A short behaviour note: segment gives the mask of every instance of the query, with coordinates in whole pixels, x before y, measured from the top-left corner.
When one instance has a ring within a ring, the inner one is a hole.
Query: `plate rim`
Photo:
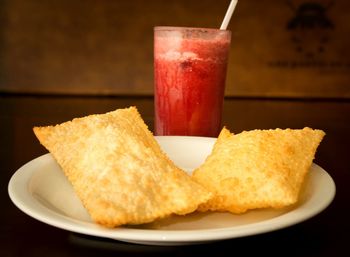
[[[69,231],[88,235],[117,240],[143,244],[162,245],[185,244],[229,239],[265,233],[277,230],[291,226],[309,219],[318,214],[328,207],[334,199],[336,192],[336,186],[331,176],[321,167],[313,162],[312,169],[316,170],[322,178],[327,182],[328,188],[328,192],[327,197],[323,197],[321,202],[318,203],[317,208],[309,209],[301,216],[297,216],[301,208],[297,208],[278,216],[270,219],[248,224],[241,225],[222,228],[214,228],[195,230],[157,230],[119,227],[113,229],[105,228],[96,224],[83,221],[55,212],[42,204],[29,191],[30,180],[36,171],[31,167],[39,162],[46,161],[52,162],[54,159],[50,153],[46,153],[29,161],[19,168],[12,176],[8,185],[8,193],[11,200],[20,210],[33,218],[50,225]],[[161,136],[155,138],[162,140],[204,140],[212,141],[216,138],[177,136]],[[32,206],[36,206],[33,210]]]

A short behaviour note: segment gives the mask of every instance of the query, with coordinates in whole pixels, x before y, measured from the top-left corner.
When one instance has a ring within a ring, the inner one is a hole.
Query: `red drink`
[[[221,118],[228,56],[231,32],[226,30],[170,27],[156,27],[154,35],[155,104],[155,135],[176,135],[209,136],[216,137],[221,129]]]

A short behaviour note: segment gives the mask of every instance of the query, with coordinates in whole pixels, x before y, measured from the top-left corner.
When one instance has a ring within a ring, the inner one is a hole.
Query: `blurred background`
[[[1,0],[0,11],[0,93],[14,94],[93,95],[143,95],[151,96],[153,92],[153,26],[160,25],[206,27],[219,28],[230,0],[171,0],[167,1],[155,0]],[[240,0],[229,27],[232,32],[232,41],[227,80],[226,96],[241,97],[292,98],[323,98],[346,99],[350,98],[350,24],[349,20],[350,2],[345,0],[328,1],[324,0]]]

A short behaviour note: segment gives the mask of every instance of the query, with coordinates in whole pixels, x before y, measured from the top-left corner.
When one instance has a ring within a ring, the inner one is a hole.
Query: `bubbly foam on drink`
[[[155,52],[157,53],[155,56],[156,59],[162,59],[170,61],[182,61],[186,60],[203,61],[219,62],[226,61],[227,55],[226,49],[229,44],[229,40],[224,40],[221,38],[216,38],[208,40],[204,39],[186,39],[182,38],[181,33],[177,33],[180,35],[173,35],[173,34],[169,37],[159,37],[155,42]]]
[[[170,36],[166,37],[158,37],[155,41],[155,46],[154,44],[157,53],[173,52],[179,52],[182,46],[182,40],[183,42],[182,33],[179,31],[172,31]]]
[[[182,52],[176,51],[170,50],[172,51],[169,51],[164,54],[159,55],[160,58],[163,58],[167,60],[185,60],[189,59],[196,60],[202,60],[202,58],[198,58],[198,56],[196,53],[192,52]]]

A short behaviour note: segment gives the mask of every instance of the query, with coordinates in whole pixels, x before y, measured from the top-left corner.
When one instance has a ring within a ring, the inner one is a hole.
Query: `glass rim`
[[[195,27],[191,27],[175,26],[155,26],[154,29],[154,31],[173,31],[177,30],[188,31],[194,30],[192,31],[201,31],[206,32],[204,31],[213,32],[218,32],[227,33],[231,33],[231,31],[229,30],[223,30],[216,28]]]

